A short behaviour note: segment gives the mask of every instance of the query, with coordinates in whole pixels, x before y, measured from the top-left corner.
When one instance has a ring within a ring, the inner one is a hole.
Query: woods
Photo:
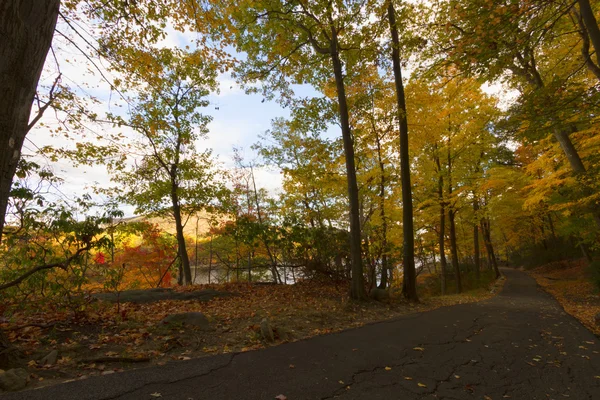
[[[583,259],[590,274],[599,274],[600,184],[599,86],[600,82],[600,5],[586,0],[541,2],[448,0],[415,2],[392,0],[259,0],[46,1],[42,7],[27,0],[8,0],[0,6],[0,142],[0,234],[0,266],[1,322],[8,324],[44,303],[82,319],[92,294],[177,286],[270,283],[281,286],[311,285],[326,293],[359,302],[392,297],[414,304],[424,299],[486,288],[501,275],[501,266],[534,267],[553,262]],[[254,128],[253,137],[238,139],[251,145],[218,151],[226,136],[236,136],[235,120],[220,120],[220,109],[230,106],[241,120],[245,113],[268,115],[270,128]],[[68,171],[87,170],[86,179],[74,179]],[[12,345],[0,333],[0,355]],[[218,122],[226,129],[220,138],[211,136]],[[230,99],[253,99],[249,110]]]

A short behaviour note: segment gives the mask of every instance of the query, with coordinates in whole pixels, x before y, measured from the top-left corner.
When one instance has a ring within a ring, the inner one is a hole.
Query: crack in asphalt
[[[147,382],[113,396],[108,397],[104,397],[98,400],[112,400],[117,399],[121,397],[135,392],[144,388],[144,387],[156,385],[167,384],[179,383],[209,375],[219,370],[229,367],[233,361],[240,353],[232,353],[227,361],[222,365],[212,368],[207,371],[201,373],[183,377],[176,379],[166,379],[164,380]],[[214,386],[218,387],[221,383]]]

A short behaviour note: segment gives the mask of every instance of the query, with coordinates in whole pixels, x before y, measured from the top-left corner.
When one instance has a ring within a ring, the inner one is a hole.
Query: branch
[[[84,247],[78,249],[75,254],[68,258],[64,261],[50,264],[46,264],[35,267],[31,269],[19,277],[7,283],[0,285],[0,291],[4,290],[11,287],[18,285],[30,276],[40,271],[57,268],[62,268],[60,269],[66,270],[71,263],[82,253],[91,249],[91,245],[89,243]]]
[[[51,87],[49,93],[49,100],[43,106],[39,108],[37,113],[33,120],[28,124],[26,132],[28,133],[42,117],[45,112],[53,102],[55,99],[54,94],[54,90],[55,90],[62,75],[62,73],[59,73]]]

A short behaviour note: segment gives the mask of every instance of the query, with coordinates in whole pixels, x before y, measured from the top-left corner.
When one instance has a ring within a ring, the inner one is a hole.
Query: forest
[[[120,294],[136,289],[170,288],[179,293],[209,290],[238,293],[247,303],[230,298],[217,299],[206,312],[224,326],[244,314],[259,337],[230,347],[251,348],[262,345],[259,307],[272,301],[292,307],[324,309],[346,306],[364,316],[360,321],[377,319],[383,307],[417,308],[462,301],[476,293],[487,295],[506,267],[568,271],[555,280],[576,279],[598,312],[600,207],[600,4],[594,1],[464,0],[47,0],[43,5],[27,0],[3,0],[0,9],[0,123],[0,195],[0,369],[55,343],[60,325],[108,323],[113,330],[154,313],[158,319],[176,309],[150,310],[120,302]],[[208,146],[213,120],[228,98],[214,102],[224,83],[286,112],[271,119],[269,128],[257,133],[249,149],[234,148],[226,159]],[[94,171],[110,183],[98,183],[94,175],[77,191],[67,190],[70,169]],[[264,171],[273,171],[282,180],[278,190],[268,188]],[[94,295],[102,292],[116,295],[116,305],[93,302]],[[319,327],[312,335],[352,325],[351,319],[329,328]],[[130,335],[135,343],[150,340],[142,330]],[[93,95],[97,82],[109,96],[101,98]],[[279,341],[288,337],[283,328],[274,329]],[[179,34],[190,39],[187,44],[169,39]]]

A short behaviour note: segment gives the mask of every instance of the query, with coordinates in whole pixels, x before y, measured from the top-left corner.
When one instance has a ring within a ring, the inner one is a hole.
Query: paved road
[[[504,270],[508,280],[501,294],[486,302],[454,306],[420,314],[416,314],[343,332],[247,353],[224,355],[176,363],[60,385],[44,389],[0,396],[0,400],[47,399],[157,399],[150,395],[160,393],[161,399],[202,400],[234,399],[238,400],[273,399],[281,393],[290,400],[307,399],[473,399],[493,400],[506,399],[600,399],[600,362],[598,339],[574,319],[565,313],[553,299],[539,289],[531,278],[518,271]]]

